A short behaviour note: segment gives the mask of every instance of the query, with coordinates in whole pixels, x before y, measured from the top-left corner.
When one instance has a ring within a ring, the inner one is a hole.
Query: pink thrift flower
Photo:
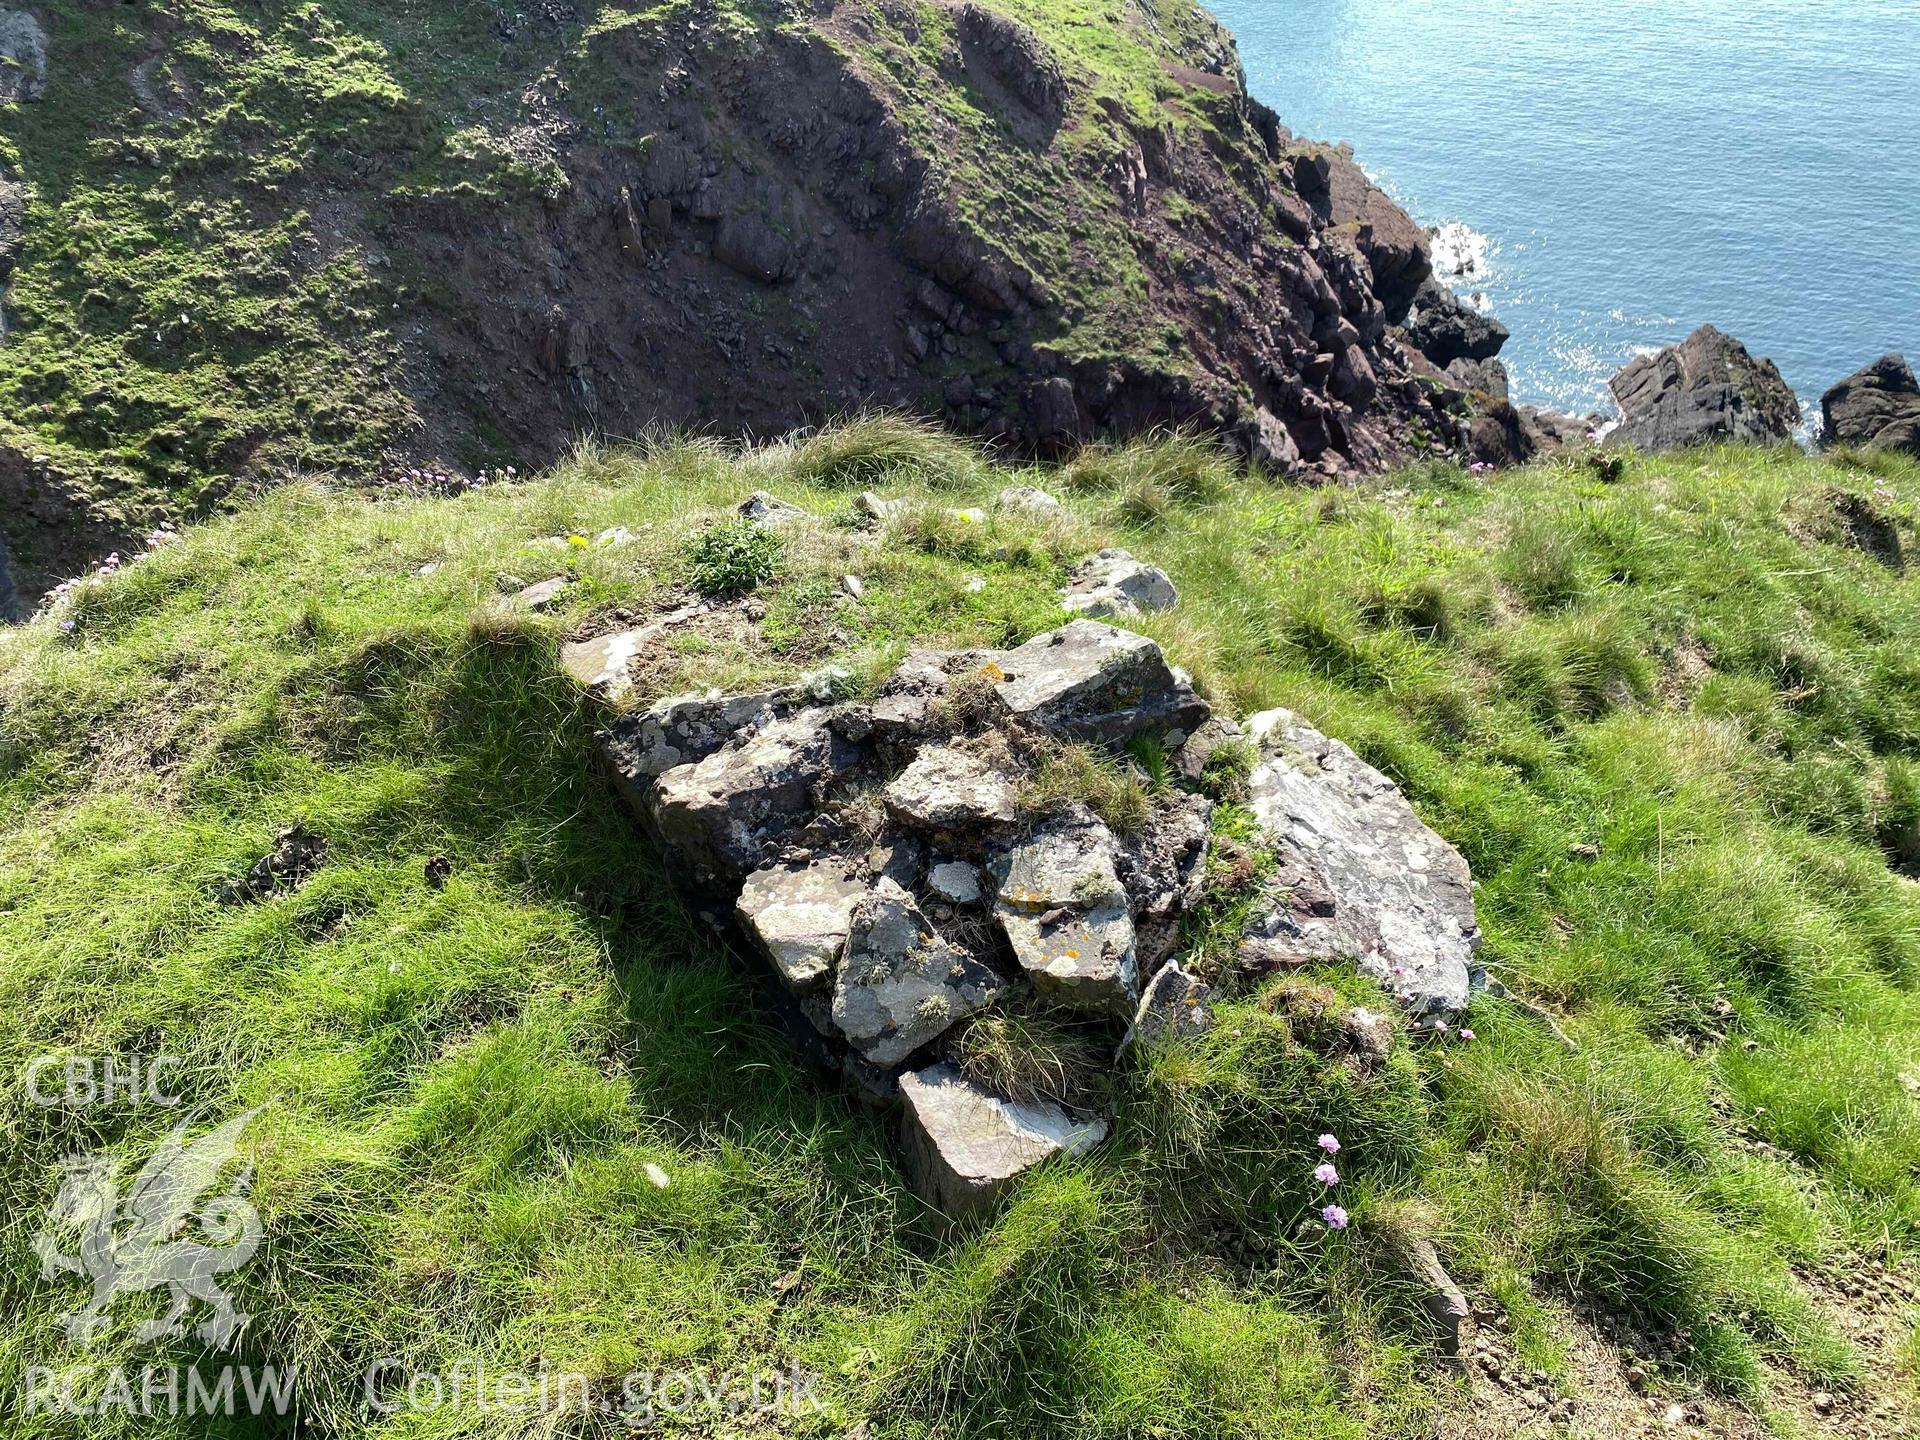
[[[1475,1032],[1469,1028],[1462,1028],[1459,1033],[1460,1039],[1464,1041],[1473,1041],[1476,1037]]]
[[[1341,1181],[1336,1169],[1331,1163],[1322,1163],[1313,1172],[1314,1178],[1324,1186],[1335,1186]]]
[[[1320,1212],[1322,1220],[1329,1229],[1340,1230],[1347,1228],[1349,1220],[1348,1213],[1338,1205],[1328,1205]]]
[[[1340,1143],[1334,1135],[1328,1133],[1319,1135],[1316,1144],[1324,1151],[1330,1155],[1338,1152],[1341,1148]]]

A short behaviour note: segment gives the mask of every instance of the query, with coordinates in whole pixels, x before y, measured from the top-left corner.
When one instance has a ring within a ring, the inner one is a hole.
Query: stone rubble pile
[[[952,1215],[977,1211],[1033,1163],[1099,1143],[1105,1121],[1051,1101],[1018,1101],[989,1092],[960,1069],[959,1039],[970,1019],[998,1005],[1034,998],[1109,1030],[1118,1049],[1199,1034],[1209,1025],[1209,987],[1175,960],[1182,920],[1204,894],[1212,802],[1188,786],[1156,790],[1143,820],[1120,834],[1073,796],[1042,804],[1022,782],[1038,758],[1080,743],[1120,756],[1138,736],[1155,740],[1191,779],[1208,751],[1240,733],[1211,709],[1150,638],[1081,618],[1011,650],[912,653],[868,700],[848,701],[832,677],[748,694],[676,696],[619,718],[597,738],[603,767],[710,916],[763,956],[782,1001],[861,1095],[899,1105],[910,1181],[928,1202]],[[1466,1004],[1476,931],[1464,861],[1419,821],[1391,784],[1340,746],[1280,713],[1258,721],[1251,801],[1282,857],[1281,871],[1243,944],[1256,968],[1348,957],[1391,984],[1419,1014],[1441,1014]],[[617,658],[671,627],[656,620],[621,639],[569,650],[566,668],[605,695],[623,693]],[[1125,569],[1103,553],[1104,575]]]

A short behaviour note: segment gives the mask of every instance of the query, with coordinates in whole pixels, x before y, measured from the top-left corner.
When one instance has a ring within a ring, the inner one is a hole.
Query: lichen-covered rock
[[[1153,735],[1176,747],[1208,717],[1211,708],[1169,666],[1159,646],[1149,638],[1096,621],[1076,620],[999,656],[995,662],[1003,676],[993,689],[1005,716],[1063,739],[1119,745],[1138,735]]]
[[[982,895],[980,872],[973,864],[958,860],[948,860],[933,865],[928,875],[928,886],[933,895],[953,905],[966,906],[978,903]]]
[[[1205,887],[1205,863],[1211,835],[1211,802],[1197,795],[1174,795],[1157,804],[1140,828],[1120,840],[1116,869],[1132,908],[1138,967],[1147,975],[1178,947],[1182,917],[1200,899]]]
[[[1129,1043],[1149,1046],[1163,1041],[1184,1039],[1204,1033],[1212,1022],[1212,1013],[1208,1002],[1213,988],[1176,962],[1162,966],[1144,988],[1129,1036]]]
[[[736,509],[737,515],[774,529],[780,529],[800,523],[810,518],[808,512],[800,507],[763,491],[756,491],[745,499]]]
[[[1019,485],[1004,488],[998,493],[997,502],[1001,509],[1022,510],[1044,514],[1058,512],[1063,508],[1059,499],[1043,489],[1030,485]]]
[[[798,697],[794,689],[784,687],[727,697],[717,691],[666,698],[640,713],[621,717],[596,738],[599,756],[631,805],[644,813],[654,779],[676,767],[702,761],[747,728],[767,723],[788,711]]]
[[[1018,817],[1013,786],[1006,772],[952,746],[931,746],[922,750],[902,774],[887,786],[883,797],[888,812],[897,823],[928,832],[968,835],[1010,827]]]
[[[1823,444],[1896,449],[1920,456],[1920,384],[1903,356],[1891,353],[1836,384],[1822,396]]]
[[[1802,419],[1798,401],[1770,360],[1756,359],[1737,341],[1707,324],[1679,344],[1634,360],[1609,382],[1623,415],[1614,437],[1650,453],[1719,440],[1767,444],[1786,442]]]
[[[1172,608],[1178,601],[1177,590],[1163,569],[1140,562],[1123,549],[1103,549],[1076,568],[1062,592],[1065,609],[1094,618],[1124,616]]]
[[[1020,965],[1043,993],[1068,1007],[1129,1020],[1138,999],[1135,933],[1128,897],[1117,876],[1118,845],[1110,830],[1087,810],[1077,806],[992,857],[987,864],[996,886],[995,914]]]
[[[909,1184],[927,1204],[950,1218],[974,1218],[984,1214],[1015,1179],[1055,1155],[1079,1156],[1104,1141],[1108,1127],[1102,1119],[1077,1120],[1061,1106],[1047,1102],[1014,1102],[990,1093],[945,1064],[901,1076],[902,1140]]]
[[[733,884],[761,865],[784,837],[809,823],[819,808],[817,790],[860,762],[862,750],[833,731],[830,712],[812,708],[776,721],[694,763],[670,769],[656,779],[649,807],[655,829],[663,844],[688,867],[690,880],[704,887]]]
[[[986,1007],[1007,986],[992,970],[941,939],[907,893],[885,883],[854,907],[847,941],[835,987],[832,1014],[835,1026],[869,1063],[895,1065],[939,1036],[959,1020]]]
[[[1281,964],[1293,959],[1348,960],[1385,985],[1416,1015],[1463,1010],[1478,979],[1472,956],[1480,942],[1469,871],[1463,856],[1422,822],[1396,786],[1344,745],[1311,728],[1285,710],[1254,716],[1247,729],[1263,755],[1249,782],[1249,804],[1292,883],[1276,887],[1271,902],[1251,923],[1243,947],[1253,964]]]
[[[826,986],[846,944],[854,907],[872,891],[867,883],[830,864],[787,865],[775,864],[748,876],[735,907],[740,920],[783,980],[795,993],[810,993]]]

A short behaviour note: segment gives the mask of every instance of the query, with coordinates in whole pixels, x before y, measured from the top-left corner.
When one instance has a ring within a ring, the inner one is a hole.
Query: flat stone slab
[[[1076,568],[1062,592],[1065,609],[1096,618],[1122,616],[1169,609],[1178,603],[1178,593],[1170,578],[1160,568],[1140,562],[1124,549],[1103,549]]]
[[[1387,987],[1415,1015],[1463,1010],[1481,979],[1472,958],[1480,943],[1469,869],[1461,854],[1422,822],[1396,785],[1345,746],[1306,725],[1287,710],[1273,710],[1254,717],[1246,728],[1263,756],[1249,780],[1249,803],[1290,882],[1248,927],[1241,953],[1257,963],[1280,965],[1315,960],[1348,960]]]
[[[631,664],[657,632],[659,627],[651,625],[613,632],[586,640],[563,643],[560,650],[561,669],[583,687],[612,700],[624,698],[632,689]]]
[[[756,491],[740,503],[736,509],[736,515],[778,530],[810,519],[809,513],[800,507],[763,491]]]
[[[907,893],[883,881],[876,891],[854,906],[846,947],[835,986],[832,1015],[835,1025],[864,1059],[878,1066],[896,1065],[960,1020],[984,1008],[1007,987],[993,971],[940,938]]]
[[[512,598],[512,603],[535,613],[547,611],[557,602],[572,583],[568,576],[555,576],[526,586],[515,593]]]
[[[902,1138],[909,1184],[928,1205],[954,1219],[982,1216],[1017,1178],[1056,1155],[1079,1156],[1091,1150],[1106,1138],[1108,1127],[1104,1119],[1077,1120],[1061,1106],[1045,1102],[1015,1102],[998,1097],[971,1082],[952,1066],[941,1064],[901,1076]]]
[[[1153,734],[1175,747],[1209,717],[1210,707],[1172,670],[1158,644],[1147,637],[1093,620],[1077,620],[993,658],[1003,677],[995,686],[995,697],[1006,715],[1064,739],[1117,745],[1141,734]]]
[[[707,610],[705,603],[690,603],[637,626],[582,640],[562,643],[559,654],[560,669],[581,685],[609,700],[622,699],[633,690],[631,663],[667,630]]]
[[[991,857],[988,868],[997,886],[995,914],[1021,966],[1041,991],[1069,1007],[1126,1020],[1133,1018],[1137,997],[1135,933],[1128,898],[1116,874],[1117,845],[1109,829],[1090,813],[1081,810],[1047,822],[1023,840]]]
[[[963,833],[981,828],[1005,828],[1018,819],[1014,790],[1006,775],[966,752],[947,746],[932,746],[922,750],[903,773],[887,786],[883,798],[889,814],[900,824],[935,832]]]
[[[871,892],[870,885],[829,864],[805,866],[769,866],[753,873],[746,880],[735,908],[743,924],[788,987],[801,995],[825,989],[846,945],[854,907]]]

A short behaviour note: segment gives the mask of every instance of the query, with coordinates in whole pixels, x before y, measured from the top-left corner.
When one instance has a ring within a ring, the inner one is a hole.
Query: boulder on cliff
[[[1356,164],[1350,146],[1307,145],[1293,154],[1293,181],[1298,192],[1330,228],[1350,228],[1371,272],[1372,291],[1388,320],[1402,318],[1433,271],[1428,234]]]
[[[1444,369],[1457,361],[1485,362],[1497,356],[1511,335],[1506,326],[1471,306],[1448,286],[1430,277],[1419,289],[1403,325],[1412,343],[1435,365]]]
[[[1920,384],[1903,356],[1890,353],[1831,387],[1822,397],[1823,444],[1902,450],[1920,456]]]
[[[1614,437],[1647,452],[1667,451],[1716,440],[1775,445],[1789,440],[1802,419],[1799,403],[1771,360],[1755,359],[1741,343],[1707,324],[1676,345],[1634,360],[1612,379],[1609,385],[1623,415]]]
[[[1340,742],[1324,735],[1282,709],[1250,719],[1247,730],[1262,754],[1249,782],[1249,805],[1280,862],[1266,902],[1249,921],[1241,944],[1242,962],[1253,969],[1281,968],[1314,960],[1347,959],[1385,986],[1416,1016],[1463,1011],[1478,980],[1472,957],[1481,942],[1466,859],[1423,823],[1394,783]]]

